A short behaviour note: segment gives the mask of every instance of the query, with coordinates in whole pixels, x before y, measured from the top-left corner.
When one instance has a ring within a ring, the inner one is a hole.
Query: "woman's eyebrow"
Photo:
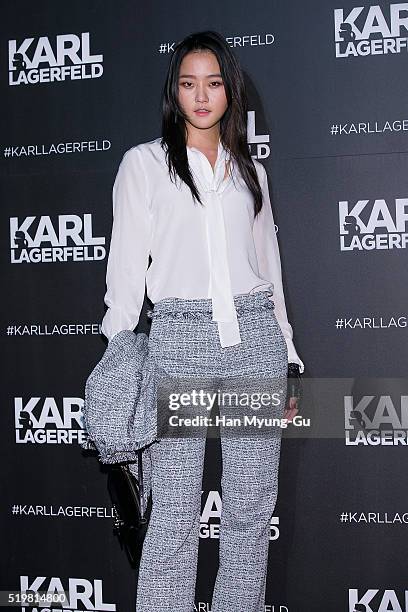
[[[183,74],[184,75],[180,75],[179,78],[191,78],[195,79],[196,77],[195,75]],[[217,74],[211,74],[207,75],[207,78],[214,77],[219,77],[223,76],[219,73],[215,73]]]

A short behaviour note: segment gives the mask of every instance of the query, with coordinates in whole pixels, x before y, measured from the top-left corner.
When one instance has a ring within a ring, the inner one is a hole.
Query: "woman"
[[[108,307],[101,328],[109,340],[119,331],[134,328],[138,322],[147,285],[147,295],[154,305],[148,348],[157,364],[172,376],[227,380],[235,376],[275,379],[286,377],[290,368],[303,372],[305,368],[295,349],[285,307],[279,252],[264,166],[250,156],[247,143],[247,100],[241,69],[229,46],[217,32],[207,31],[190,35],[177,45],[171,59],[163,95],[162,137],[136,146],[124,153],[113,188],[114,219],[107,269],[105,302]],[[153,506],[140,564],[136,608],[137,612],[192,612],[194,606],[205,437],[159,437],[150,447]],[[222,508],[220,530],[220,561],[211,608],[212,612],[260,612],[264,608],[270,523],[277,498],[280,436],[222,436]],[[290,397],[285,416],[290,420],[296,410],[296,397]],[[279,415],[285,407],[286,388]]]

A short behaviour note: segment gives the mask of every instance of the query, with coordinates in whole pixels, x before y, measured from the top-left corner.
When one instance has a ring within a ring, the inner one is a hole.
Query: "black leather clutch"
[[[137,567],[140,561],[145,536],[147,529],[151,511],[152,502],[151,495],[146,505],[143,493],[143,480],[142,453],[141,449],[138,453],[138,479],[133,475],[127,463],[117,463],[109,466],[108,479],[108,489],[111,497],[114,510],[114,532],[119,538],[122,549],[125,548],[130,563],[133,567]]]

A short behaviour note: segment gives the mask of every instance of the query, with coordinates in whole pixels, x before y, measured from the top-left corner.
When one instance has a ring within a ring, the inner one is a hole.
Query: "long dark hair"
[[[165,145],[167,162],[170,176],[176,182],[176,175],[189,186],[194,200],[202,204],[198,190],[195,184],[189,167],[186,146],[186,132],[185,117],[178,100],[178,80],[181,62],[186,54],[194,50],[210,50],[216,55],[224,83],[228,107],[220,121],[220,140],[224,147],[229,151],[254,199],[254,217],[262,208],[262,193],[255,167],[248,148],[247,139],[247,119],[248,103],[242,70],[235,56],[222,36],[214,31],[195,32],[176,44],[170,61],[162,95],[162,129],[161,146]]]

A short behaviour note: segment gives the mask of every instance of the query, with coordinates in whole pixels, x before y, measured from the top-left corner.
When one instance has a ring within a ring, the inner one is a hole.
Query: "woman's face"
[[[188,123],[199,129],[210,129],[219,122],[228,107],[223,80],[221,76],[218,60],[213,52],[209,51],[189,52],[184,58],[180,66],[179,77],[179,103],[187,118]],[[200,109],[205,109],[209,112],[197,113]]]

